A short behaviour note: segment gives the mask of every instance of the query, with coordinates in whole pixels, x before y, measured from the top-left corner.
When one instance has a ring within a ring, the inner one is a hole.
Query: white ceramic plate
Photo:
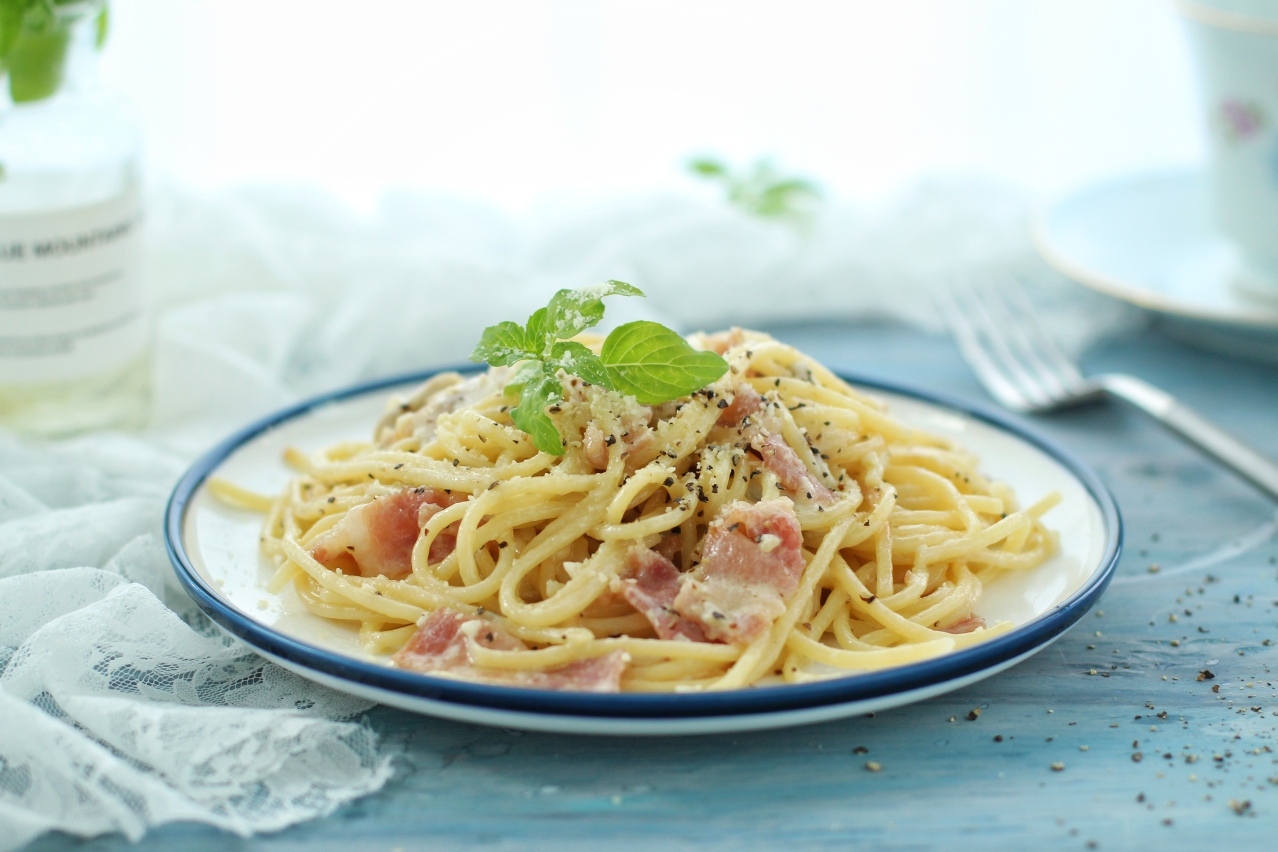
[[[1178,170],[1131,176],[1100,183],[1069,195],[1039,213],[1032,228],[1035,247],[1048,263],[1075,281],[1158,314],[1170,332],[1184,339],[1232,354],[1278,362],[1278,291],[1267,297],[1238,287],[1240,264],[1238,250],[1219,233],[1211,219],[1205,175],[1197,170]]]
[[[1063,451],[1007,418],[897,387],[849,379],[888,402],[895,413],[909,422],[956,439],[982,456],[984,472],[1011,484],[1026,505],[1055,489],[1064,499],[1046,518],[1060,534],[1061,553],[1035,570],[1003,577],[986,588],[975,609],[987,619],[1012,621],[1017,628],[985,643],[932,660],[810,684],[763,687],[730,692],[664,695],[566,693],[467,683],[394,669],[362,650],[355,629],[310,615],[290,588],[276,596],[264,590],[273,567],[257,551],[261,515],[229,508],[212,497],[205,483],[214,474],[264,494],[280,492],[292,475],[280,459],[286,446],[312,451],[335,442],[369,436],[389,394],[422,381],[424,374],[356,387],[298,405],[243,430],[206,455],[181,479],[169,503],[165,527],[167,546],[180,579],[198,604],[217,623],[281,665],[328,686],[411,711],[463,721],[535,730],[599,734],[654,735],[723,732],[816,722],[900,705],[949,691],[1001,671],[1049,644],[1085,613],[1107,585],[1121,550],[1121,522],[1113,500],[1097,478]]]

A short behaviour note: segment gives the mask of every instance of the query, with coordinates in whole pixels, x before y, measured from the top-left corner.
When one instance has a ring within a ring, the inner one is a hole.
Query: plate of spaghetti
[[[471,722],[562,732],[624,734],[693,734],[807,723],[863,713],[938,695],[1001,671],[1049,644],[1091,608],[1110,578],[1121,548],[1121,520],[1105,486],[1067,453],[1003,416],[870,379],[840,375],[767,335],[737,330],[680,341],[702,364],[711,352],[725,365],[719,378],[663,402],[647,402],[555,366],[547,403],[533,409],[554,431],[519,427],[510,384],[531,395],[526,363],[425,373],[364,384],[304,402],[248,427],[208,453],[182,479],[169,502],[165,535],[178,576],[212,620],[277,663],[328,686],[412,711]],[[573,345],[607,357],[608,342],[579,333]]]

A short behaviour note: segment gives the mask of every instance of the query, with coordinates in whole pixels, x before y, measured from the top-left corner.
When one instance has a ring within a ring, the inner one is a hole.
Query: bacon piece
[[[939,631],[951,634],[964,634],[973,632],[978,629],[985,628],[987,625],[983,617],[973,614],[945,628],[938,628]]]
[[[632,472],[646,465],[654,459],[659,453],[658,443],[652,430],[645,423],[631,424],[623,434],[622,439],[624,446],[623,454],[627,471]]]
[[[731,427],[739,426],[744,417],[757,412],[763,408],[763,399],[751,385],[743,383],[735,387],[733,400],[723,408],[716,425]]]
[[[717,332],[704,337],[702,342],[706,349],[720,355],[724,355],[728,349],[741,344],[745,339],[745,335],[742,329],[735,327],[728,331]]]
[[[475,615],[466,615],[454,609],[442,608],[433,612],[418,628],[409,640],[393,657],[399,667],[425,672],[453,670],[471,666],[463,625],[477,621],[481,627],[469,637],[479,645],[494,650],[525,650],[524,643],[501,627]]]
[[[367,577],[380,575],[395,579],[411,573],[413,549],[422,527],[434,514],[459,500],[439,489],[422,487],[402,490],[351,509],[333,528],[317,537],[311,548],[312,557],[328,568]],[[437,563],[453,551],[456,543],[456,530],[450,527],[440,533],[432,543],[429,560]]]
[[[674,563],[681,554],[682,548],[682,538],[680,535],[671,533],[663,536],[659,542],[652,549],[666,559]]]
[[[442,416],[473,405],[489,396],[500,393],[512,371],[511,367],[494,367],[486,372],[464,379],[457,373],[442,373],[428,380],[405,400],[392,400],[392,407],[375,428],[375,436],[380,446],[387,447],[402,439],[412,436],[424,444],[434,440],[438,419]]]
[[[583,433],[583,450],[586,458],[596,470],[604,470],[608,464],[608,446],[605,442],[605,437],[601,429],[593,421],[588,423]]]
[[[427,558],[428,563],[436,564],[447,558],[455,549],[460,523],[459,521],[449,525],[439,532],[431,543]],[[450,502],[442,503],[429,502],[422,504],[417,519],[419,528],[424,528],[427,522],[436,514],[449,506],[462,501],[454,499],[448,494],[443,495]],[[438,489],[429,489],[439,494]],[[411,548],[410,550],[410,569],[411,567]]]
[[[596,470],[605,470],[609,461],[609,449],[619,438],[622,443],[622,452],[627,470],[633,471],[645,465],[657,456],[658,449],[656,439],[648,425],[651,409],[645,406],[633,412],[626,412],[620,416],[620,435],[606,434],[594,420],[588,423],[583,431],[583,451],[586,458]]]
[[[720,517],[712,522],[703,544],[703,560],[695,570],[683,575],[662,555],[646,548],[633,549],[628,555],[628,572],[614,586],[638,612],[646,616],[660,638],[746,644],[766,632],[794,593],[805,565],[802,556],[802,534],[790,500],[778,499],[753,504],[737,501],[726,507]]]
[[[627,555],[628,571],[614,586],[633,607],[647,618],[661,639],[684,639],[697,642],[709,641],[700,624],[691,619],[681,617],[674,609],[674,603],[683,586],[684,579],[672,562],[657,552],[644,548],[635,548]]]
[[[399,668],[429,674],[445,673],[466,679],[523,687],[565,691],[611,693],[620,692],[620,679],[630,658],[624,651],[616,650],[606,654],[543,670],[506,670],[475,666],[470,659],[469,642],[498,651],[526,650],[524,643],[498,625],[481,616],[464,614],[452,609],[442,608],[433,612],[419,627],[403,648],[392,659]]]
[[[771,434],[764,437],[761,433],[751,439],[751,446],[760,453],[767,468],[776,475],[781,486],[797,498],[805,497],[819,503],[828,504],[834,500],[834,494],[810,472],[796,453],[780,435]]]
[[[728,505],[720,516],[711,524],[704,541],[702,563],[687,577],[673,607],[681,616],[699,622],[709,639],[745,645],[768,630],[775,618],[784,612],[786,601],[794,594],[805,565],[802,555],[802,534],[790,500],[778,499],[751,504],[739,501]]]

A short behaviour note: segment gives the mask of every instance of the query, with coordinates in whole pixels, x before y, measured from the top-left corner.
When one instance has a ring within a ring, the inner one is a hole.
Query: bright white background
[[[1169,3],[1158,0],[896,0],[877,2],[747,2],[579,0],[351,3],[322,0],[113,0],[113,33],[104,62],[104,78],[132,101],[146,129],[150,164],[156,174],[201,188],[260,178],[317,182],[357,203],[368,203],[387,185],[434,187],[519,207],[551,191],[601,192],[678,184],[688,154],[713,151],[739,163],[765,154],[853,199],[875,198],[932,173],[990,174],[1042,197],[1102,176],[1198,160],[1201,154],[1189,60],[1181,25]]]

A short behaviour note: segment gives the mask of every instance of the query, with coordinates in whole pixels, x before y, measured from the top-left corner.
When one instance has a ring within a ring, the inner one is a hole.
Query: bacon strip
[[[317,537],[311,548],[312,557],[328,568],[369,577],[381,575],[394,579],[402,578],[411,572],[412,551],[423,526],[434,514],[459,500],[439,489],[423,487],[403,490],[351,509],[333,528]],[[456,530],[452,526],[439,534],[432,543],[428,559],[433,563],[445,559],[456,547]]]
[[[545,670],[507,670],[482,667],[472,664],[469,652],[469,643],[500,651],[527,650],[525,644],[500,626],[478,615],[467,615],[452,609],[442,608],[435,611],[421,624],[405,646],[393,656],[393,661],[399,668],[429,674],[447,673],[469,679],[514,686],[563,691],[615,693],[620,691],[620,679],[629,661],[629,655],[620,650]]]
[[[945,628],[939,628],[939,631],[951,634],[964,634],[973,632],[978,629],[987,627],[987,625],[983,617],[973,614]]]
[[[764,406],[763,399],[751,385],[742,383],[734,389],[734,395],[731,401],[724,405],[725,400],[721,400],[722,413],[718,419],[717,425],[731,427],[737,427],[746,416],[753,414],[761,410]]]
[[[742,329],[735,327],[728,331],[716,332],[705,337],[703,343],[706,349],[720,355],[724,355],[727,350],[744,342],[745,336]]]
[[[603,470],[607,468],[608,462],[608,446],[603,432],[595,422],[591,421],[586,426],[583,433],[583,449],[585,457],[596,470]]]
[[[703,544],[703,561],[694,571],[681,575],[670,561],[648,549],[633,550],[628,558],[628,573],[620,582],[620,592],[634,608],[647,617],[660,638],[746,644],[766,632],[794,593],[805,565],[802,555],[802,534],[790,500],[785,498],[752,504],[738,501],[726,507],[720,517],[711,524]]]
[[[778,433],[765,436],[759,435],[751,438],[751,446],[760,453],[767,468],[776,475],[780,485],[798,499],[803,497],[827,505],[835,499],[834,494],[816,477],[811,473],[788,443]]]
[[[620,435],[606,435],[595,421],[589,422],[583,431],[583,449],[585,457],[596,470],[605,470],[609,461],[609,449],[619,438],[622,443],[622,454],[626,461],[626,468],[630,471],[636,470],[651,461],[657,455],[658,447],[654,434],[647,424],[647,420],[651,411],[645,406],[640,414],[628,414],[622,417]]]
[[[653,550],[636,548],[628,554],[628,573],[614,588],[639,612],[646,616],[661,639],[684,639],[697,642],[709,641],[700,624],[692,619],[684,618],[674,609],[675,600],[682,588],[683,578],[672,562]]]
[[[464,379],[456,373],[443,373],[429,379],[409,397],[385,415],[374,431],[380,446],[387,447],[402,439],[414,436],[424,445],[435,437],[438,418],[472,405],[496,393],[500,393],[511,371],[510,367],[494,367],[486,372]]]
[[[745,645],[768,630],[796,589],[805,565],[802,555],[802,534],[790,500],[776,499],[753,504],[738,502],[729,505],[711,525],[704,541],[702,562],[685,583],[673,606],[682,616],[700,621],[709,639]]]

